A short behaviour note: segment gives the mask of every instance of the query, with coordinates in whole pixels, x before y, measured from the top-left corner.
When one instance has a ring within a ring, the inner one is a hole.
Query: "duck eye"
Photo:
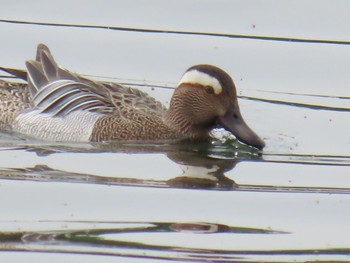
[[[211,86],[206,86],[206,89],[205,89],[208,94],[214,94],[214,88]]]

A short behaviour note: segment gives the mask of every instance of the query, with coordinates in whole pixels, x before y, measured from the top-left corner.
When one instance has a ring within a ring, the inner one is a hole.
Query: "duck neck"
[[[210,129],[199,123],[196,123],[193,117],[188,110],[193,102],[191,99],[185,99],[187,98],[176,93],[175,92],[170,102],[170,106],[164,118],[164,121],[167,126],[178,134],[179,134],[183,137],[196,140],[205,140],[209,138],[209,133]]]

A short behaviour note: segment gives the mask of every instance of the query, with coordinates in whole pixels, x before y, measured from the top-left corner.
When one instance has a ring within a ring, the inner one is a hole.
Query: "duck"
[[[231,77],[223,70],[215,66],[207,64],[194,65],[186,70],[174,91],[168,109],[160,102],[146,93],[138,89],[121,85],[116,83],[92,80],[70,71],[58,65],[47,46],[40,43],[37,48],[36,58],[25,62],[26,70],[13,69],[1,67],[1,69],[26,81],[22,83],[0,80],[0,131],[11,132],[31,138],[48,141],[63,142],[139,141],[203,141],[211,139],[211,131],[216,128],[223,128],[233,135],[241,142],[261,150],[265,147],[265,142],[247,125],[242,116],[238,103],[235,85]]]

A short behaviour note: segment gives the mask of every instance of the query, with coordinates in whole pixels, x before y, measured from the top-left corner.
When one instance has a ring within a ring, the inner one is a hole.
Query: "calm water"
[[[178,79],[186,68],[196,63],[211,63],[222,67],[233,76],[240,98],[241,111],[247,122],[266,142],[267,146],[262,153],[231,140],[192,145],[140,144],[63,144],[24,140],[8,134],[0,134],[0,260],[6,262],[161,262],[333,262],[348,261],[350,253],[350,172],[349,73],[350,49],[348,32],[350,4],[340,1],[336,7],[325,1],[278,4],[272,1],[217,1],[215,6],[212,2],[185,1],[140,3],[135,1],[100,2],[86,1],[71,3],[67,1],[49,4],[39,1],[35,3],[6,1],[0,11],[0,30],[2,37],[0,44],[2,66],[22,68],[25,60],[33,57],[38,42],[46,43],[62,66],[91,77],[137,86],[167,104]],[[250,39],[224,37],[219,34],[297,38],[320,40],[346,41],[338,44]],[[178,33],[156,33],[107,29],[108,26],[142,29],[172,30]],[[68,24],[73,26],[18,24],[3,20]],[[183,34],[179,31],[213,33],[217,36]],[[95,28],[77,26],[92,24]],[[223,131],[216,131],[219,138]]]

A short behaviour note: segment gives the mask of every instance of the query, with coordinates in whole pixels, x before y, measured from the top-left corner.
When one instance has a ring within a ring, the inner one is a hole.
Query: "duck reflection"
[[[38,156],[45,157],[53,154],[70,153],[77,153],[77,158],[79,158],[79,153],[89,154],[104,153],[112,154],[117,153],[126,153],[129,155],[135,155],[136,161],[140,161],[140,155],[153,153],[164,154],[168,159],[177,164],[183,172],[174,178],[161,180],[156,180],[153,178],[146,177],[142,174],[134,174],[128,177],[122,177],[118,174],[111,176],[105,176],[73,172],[69,171],[54,169],[46,165],[38,164],[30,168],[22,168],[0,167],[0,178],[18,180],[62,182],[119,185],[153,187],[161,187],[199,189],[211,189],[228,190],[237,188],[236,182],[224,175],[233,169],[238,162],[250,159],[257,159],[262,157],[255,151],[243,151],[236,148],[231,148],[210,144],[199,144],[193,145],[189,144],[177,145],[161,144],[163,145],[117,144],[102,144],[92,145],[90,144],[77,147],[70,145],[68,147],[61,145],[28,145],[22,149],[26,151],[34,151]],[[154,169],[157,167],[149,164],[144,169]],[[121,157],[120,161],[123,162],[123,155],[118,155]]]
[[[225,172],[232,170],[235,166],[238,160],[230,159],[217,159],[206,156],[202,156],[198,154],[189,152],[176,152],[174,153],[168,153],[167,157],[179,165],[183,172],[181,176],[168,180],[167,182],[170,187],[183,188],[188,188],[215,189],[219,188],[226,189],[230,189],[236,187],[235,182],[225,176]]]

